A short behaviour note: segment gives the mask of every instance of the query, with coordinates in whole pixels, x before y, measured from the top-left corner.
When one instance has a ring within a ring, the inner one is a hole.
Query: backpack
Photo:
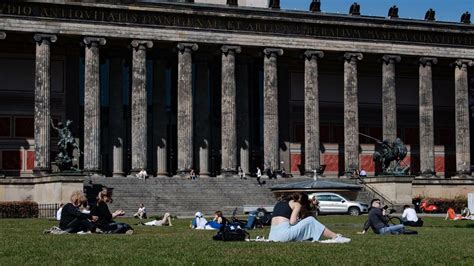
[[[214,240],[229,241],[243,241],[247,238],[249,238],[249,235],[247,231],[243,229],[238,226],[230,224],[227,225],[223,226],[222,226],[219,232],[215,235],[213,237]]]

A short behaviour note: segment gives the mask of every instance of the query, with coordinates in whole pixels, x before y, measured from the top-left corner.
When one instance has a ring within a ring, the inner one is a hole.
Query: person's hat
[[[197,217],[201,218],[203,216],[201,212],[196,212],[195,215],[195,217]]]

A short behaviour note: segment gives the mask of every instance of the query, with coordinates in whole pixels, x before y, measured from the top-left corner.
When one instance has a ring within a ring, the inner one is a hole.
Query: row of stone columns
[[[85,37],[85,80],[84,115],[84,170],[95,173],[100,173],[100,90],[99,67],[99,47],[106,44],[105,38]],[[36,42],[35,117],[35,171],[50,171],[50,149],[50,45],[56,41],[56,35],[37,34],[33,37]],[[192,53],[198,49],[198,45],[194,43],[179,43],[178,47],[178,174],[184,174],[193,167],[193,120]],[[132,111],[132,173],[147,169],[147,109],[146,80],[146,50],[153,47],[152,41],[134,40],[131,44],[133,48]],[[222,175],[232,175],[236,173],[238,152],[237,147],[236,69],[235,65],[236,55],[241,52],[241,47],[224,45],[222,49]],[[278,81],[277,70],[277,57],[283,55],[283,49],[267,48],[264,51],[264,90],[263,94],[264,140],[264,168],[279,169]],[[319,134],[318,60],[324,56],[324,52],[309,50],[304,53],[305,67],[305,172],[312,173],[320,167],[319,149],[320,143]],[[344,58],[344,122],[345,140],[344,147],[346,172],[350,172],[359,168],[358,105],[358,97],[357,62],[363,58],[362,53],[345,53]],[[431,65],[438,63],[436,59],[424,57],[420,59],[419,75],[420,111],[420,169],[423,175],[431,177],[434,173],[434,145],[432,75]],[[456,60],[455,67],[456,126],[456,169],[459,175],[470,174],[470,152],[468,87],[467,68],[474,63],[469,60]],[[387,55],[382,58],[383,83],[383,139],[395,139],[397,126],[396,119],[395,64],[400,61],[400,57],[395,55]],[[122,157],[123,151],[120,143],[114,146],[114,173],[123,173]],[[157,151],[157,156],[159,172],[166,173],[166,148],[160,147],[165,153]],[[0,39],[5,38],[5,34],[0,33]]]

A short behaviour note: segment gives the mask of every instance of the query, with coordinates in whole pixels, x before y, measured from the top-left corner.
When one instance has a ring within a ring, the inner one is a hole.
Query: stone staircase
[[[130,217],[136,212],[140,203],[145,204],[149,216],[161,215],[165,212],[169,212],[173,215],[180,216],[193,216],[196,211],[200,211],[209,217],[217,210],[222,210],[226,216],[230,216],[235,208],[237,208],[237,214],[243,214],[243,205],[263,206],[274,205],[276,200],[269,187],[277,184],[290,183],[308,180],[308,177],[281,178],[274,180],[263,179],[267,183],[262,186],[258,186],[255,178],[250,177],[246,180],[241,180],[237,177],[211,178],[202,178],[195,180],[190,180],[182,178],[158,178],[142,179],[122,177],[88,177],[84,182],[84,187],[89,198],[94,198],[103,187],[113,188],[113,197],[114,201],[110,206],[111,211],[122,208]],[[381,199],[383,204],[397,208],[401,206],[392,205],[389,200],[378,195],[367,186],[362,183],[357,179],[322,178],[326,180],[362,185],[362,189],[355,200],[369,204],[372,199],[376,197]]]
[[[89,198],[94,198],[103,187],[113,188],[113,202],[110,206],[111,211],[122,208],[130,217],[136,212],[140,203],[145,204],[149,216],[161,215],[165,212],[169,212],[173,215],[182,216],[193,216],[196,211],[200,211],[209,216],[217,210],[223,211],[225,216],[230,216],[234,208],[238,208],[238,214],[242,214],[244,205],[254,205],[259,206],[274,205],[275,199],[269,188],[275,184],[295,182],[305,180],[301,178],[280,178],[276,180],[266,180],[266,185],[258,186],[255,178],[249,178],[245,180],[241,180],[237,177],[213,178],[201,178],[197,180],[189,180],[181,178],[157,178],[143,179],[120,177],[107,178],[103,177],[88,177],[84,183],[85,191]]]

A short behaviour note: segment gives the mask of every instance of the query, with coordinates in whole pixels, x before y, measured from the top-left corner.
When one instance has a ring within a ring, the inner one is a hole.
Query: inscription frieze
[[[180,28],[186,29],[227,30],[251,33],[269,33],[277,35],[310,36],[335,39],[364,40],[370,40],[396,42],[434,44],[456,46],[474,46],[474,36],[473,32],[459,33],[441,33],[428,31],[424,32],[411,30],[346,26],[326,25],[319,23],[304,23],[297,21],[277,21],[208,15],[167,13],[159,11],[154,12],[150,11],[115,9],[104,7],[92,7],[69,5],[60,5],[40,3],[2,3],[0,7],[0,16],[32,17],[63,20],[120,24]]]

